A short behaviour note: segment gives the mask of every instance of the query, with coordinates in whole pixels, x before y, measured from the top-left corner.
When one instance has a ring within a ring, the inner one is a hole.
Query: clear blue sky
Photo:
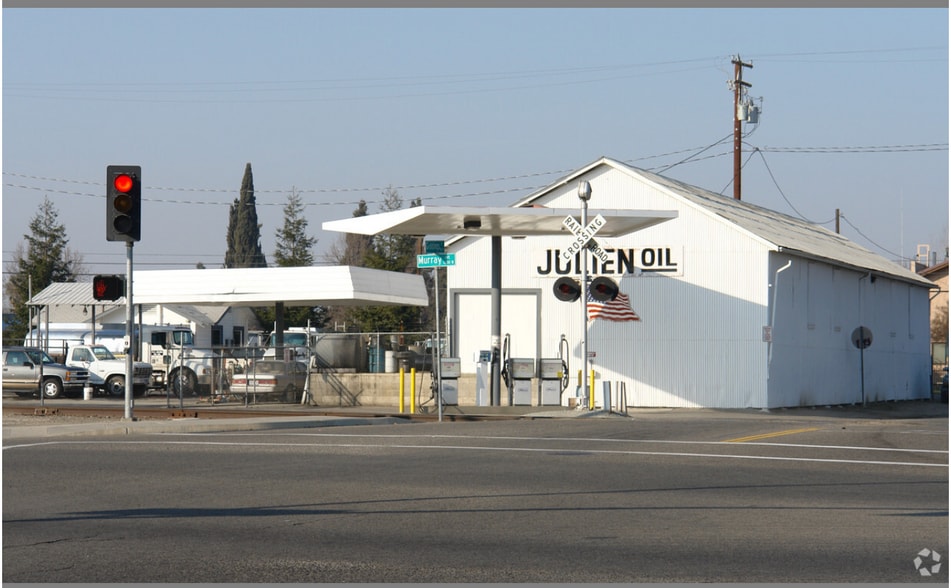
[[[238,194],[246,162],[252,164],[264,249],[271,262],[286,195],[294,188],[302,194],[319,257],[341,236],[321,231],[322,221],[349,217],[361,198],[376,212],[382,189],[393,185],[404,198],[442,205],[507,205],[604,155],[656,172],[732,134],[731,55],[754,64],[743,72],[753,98],[763,97],[761,124],[746,138],[743,200],[831,226],[836,207],[842,209],[844,235],[890,259],[913,256],[917,243],[931,244],[942,260],[948,243],[949,84],[948,9],[329,9],[3,9],[3,13],[3,259],[5,268],[45,195],[56,205],[70,241],[92,273],[123,273],[124,245],[104,241],[104,177],[107,164],[137,164],[143,167],[146,216],[135,252],[138,269],[219,267],[224,260],[228,206]],[[732,148],[729,140],[663,174],[731,196]]]

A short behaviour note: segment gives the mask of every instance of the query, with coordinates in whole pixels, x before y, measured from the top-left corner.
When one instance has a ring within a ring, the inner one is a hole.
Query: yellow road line
[[[723,442],[733,442],[737,443],[744,442],[753,441],[775,437],[801,433],[814,431],[818,430],[817,426],[812,428],[807,428],[787,430],[750,436],[732,439]]]

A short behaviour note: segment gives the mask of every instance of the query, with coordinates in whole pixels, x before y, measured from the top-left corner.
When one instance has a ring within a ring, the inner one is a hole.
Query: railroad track
[[[344,409],[327,409],[319,407],[287,409],[273,408],[242,408],[214,405],[194,407],[173,408],[150,406],[134,406],[133,417],[137,420],[157,420],[183,418],[216,419],[301,417],[302,416],[328,416],[374,418],[388,417],[405,419],[414,422],[438,421],[437,413],[400,413],[396,411],[364,409],[350,410]],[[112,419],[118,420],[124,418],[124,406],[85,406],[65,404],[27,405],[5,404],[3,406],[3,415],[65,416]],[[455,412],[444,411],[443,420],[454,421],[512,420],[526,417],[519,415],[462,414]]]

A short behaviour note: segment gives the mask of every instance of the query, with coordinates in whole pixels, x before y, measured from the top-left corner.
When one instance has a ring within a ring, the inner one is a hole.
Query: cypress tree
[[[251,164],[247,163],[240,190],[239,198],[235,200],[229,209],[229,220],[227,232],[227,248],[224,267],[229,268],[240,268],[267,267],[267,262],[260,243],[260,230],[261,226],[258,222]]]

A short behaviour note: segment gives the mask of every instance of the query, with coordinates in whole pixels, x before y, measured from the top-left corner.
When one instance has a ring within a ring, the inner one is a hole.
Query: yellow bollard
[[[399,412],[402,414],[405,408],[404,397],[404,370],[401,366],[399,374]]]
[[[589,401],[589,410],[594,410],[595,406],[594,396],[595,380],[595,371],[592,369],[590,372],[590,376],[589,395],[588,393]]]
[[[414,366],[411,370],[411,384],[410,409],[411,414],[415,414],[416,406],[416,386],[415,382],[416,378],[416,371]]]

